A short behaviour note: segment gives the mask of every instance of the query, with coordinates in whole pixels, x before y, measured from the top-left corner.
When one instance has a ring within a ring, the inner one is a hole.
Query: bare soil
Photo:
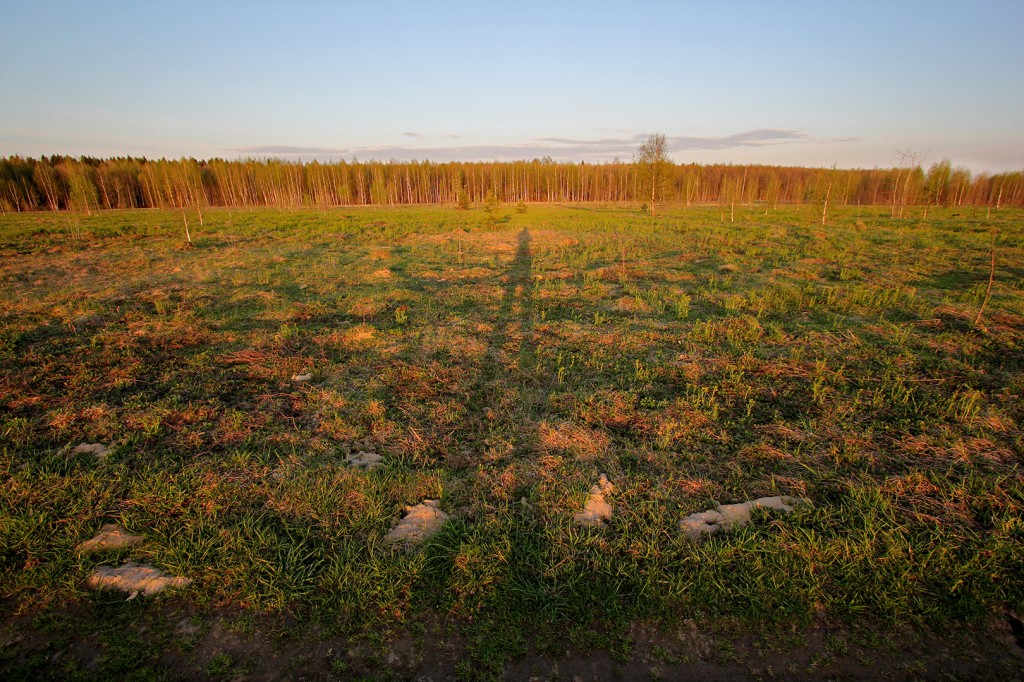
[[[464,623],[433,621],[402,631],[384,633],[375,641],[331,635],[321,626],[307,626],[290,619],[275,618],[255,622],[241,611],[225,610],[201,616],[169,604],[156,606],[162,613],[158,626],[133,624],[131,637],[160,637],[159,628],[172,632],[167,647],[150,662],[163,678],[174,680],[216,679],[269,680],[391,679],[441,682],[448,679],[570,680],[574,682],[662,680],[1024,680],[1024,642],[1008,616],[945,632],[900,628],[852,629],[843,624],[822,622],[805,629],[779,624],[759,632],[722,623],[712,627],[686,620],[669,629],[639,622],[611,649],[550,642],[497,669],[468,657]],[[0,679],[8,679],[31,659],[46,661],[33,669],[37,677],[59,679],[67,669],[101,674],[110,662],[110,646],[95,632],[81,632],[70,638],[55,633],[25,615],[7,617],[0,629]]]

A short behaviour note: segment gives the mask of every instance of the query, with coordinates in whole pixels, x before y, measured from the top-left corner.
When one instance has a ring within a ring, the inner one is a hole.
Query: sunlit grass
[[[504,206],[494,227],[485,227],[483,213],[436,208],[326,211],[210,211],[187,249],[178,214],[144,211],[89,216],[5,215],[0,228],[0,594],[16,609],[92,602],[80,583],[96,564],[137,557],[195,581],[188,589],[155,602],[291,615],[356,634],[441,614],[472,626],[477,664],[493,667],[568,623],[611,632],[636,619],[718,618],[811,620],[822,617],[944,624],[1024,605],[1024,485],[1020,470],[1024,382],[1024,243],[1019,212],[930,211],[928,220],[891,220],[885,210],[849,207],[831,212],[829,226],[815,225],[811,209],[737,209],[734,223],[714,208],[680,208],[652,218],[621,207],[530,207],[525,214]],[[680,517],[713,505],[781,494],[808,498],[812,505],[694,545],[677,530]],[[438,498],[453,520],[424,547],[405,553],[383,540],[404,506]],[[148,537],[142,549],[101,557],[79,557],[74,548],[110,521]],[[572,521],[600,472],[615,482],[614,517],[606,529],[584,529]],[[987,284],[989,229],[998,227],[996,284],[980,329],[972,325]],[[349,468],[344,455],[359,449],[380,453],[388,466],[368,472]],[[107,460],[66,452],[81,442],[111,445]]]

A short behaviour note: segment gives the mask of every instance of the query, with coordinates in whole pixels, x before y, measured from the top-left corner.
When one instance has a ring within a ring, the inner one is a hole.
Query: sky
[[[926,164],[946,159],[979,173],[1024,169],[1024,0],[947,0],[687,1],[386,1],[136,0],[132,2],[0,0],[0,156],[78,155],[215,158],[492,160],[539,159],[597,162],[630,159],[648,134],[665,134],[674,161],[875,168],[898,165],[900,151],[909,150]]]

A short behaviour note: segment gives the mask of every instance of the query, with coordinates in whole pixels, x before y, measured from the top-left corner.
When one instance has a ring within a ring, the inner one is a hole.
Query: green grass
[[[138,558],[194,580],[190,588],[146,601],[145,610],[183,603],[204,613],[226,608],[299,619],[358,636],[442,616],[465,627],[469,670],[497,672],[505,662],[566,633],[619,633],[636,620],[723,619],[949,624],[981,618],[1004,607],[1024,611],[1024,483],[1020,470],[1024,408],[1024,232],[1019,211],[930,210],[928,220],[891,220],[884,209],[848,207],[830,212],[830,225],[816,225],[812,209],[737,209],[737,222],[722,222],[718,208],[675,209],[653,217],[613,206],[504,208],[492,227],[480,210],[207,211],[186,249],[179,215],[152,211],[107,213],[90,217],[43,214],[6,215],[0,224],[0,586],[10,614],[79,605],[82,629],[98,615],[82,582],[96,564]],[[779,494],[807,497],[814,505],[693,545],[678,532],[679,517],[713,505]],[[404,553],[383,540],[404,506],[437,497],[453,520],[425,547]],[[99,557],[78,557],[74,547],[110,521],[147,536],[144,547]],[[613,520],[607,529],[581,529],[572,521],[600,472],[615,483]],[[986,293],[991,226],[998,227],[996,281],[981,329],[971,324]],[[368,472],[347,468],[343,455],[362,448],[384,454],[388,467]],[[106,461],[65,451],[83,441],[114,447]],[[197,670],[231,676],[237,661],[224,652]],[[149,653],[128,667],[151,672]],[[114,650],[110,675],[127,670]]]

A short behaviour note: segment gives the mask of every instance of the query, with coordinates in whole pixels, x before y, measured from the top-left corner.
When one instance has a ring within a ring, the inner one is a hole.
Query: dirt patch
[[[360,452],[347,455],[345,459],[353,467],[365,469],[372,469],[382,465],[382,459],[381,455],[371,452]]]
[[[334,331],[327,335],[317,338],[317,343],[322,345],[333,346],[346,350],[363,350],[375,344],[375,328],[367,324],[360,324],[350,328]]]
[[[689,515],[680,520],[680,529],[692,540],[697,540],[705,534],[712,534],[721,530],[746,525],[751,520],[754,509],[772,509],[790,513],[795,506],[808,503],[798,498],[783,496],[758,498],[759,499],[728,505],[718,505],[713,509]]]
[[[172,576],[157,568],[132,562],[128,562],[120,567],[98,566],[93,574],[87,579],[86,584],[95,589],[119,590],[130,593],[129,599],[133,599],[139,595],[150,596],[157,594],[170,587],[184,587],[193,581],[188,578]]]
[[[599,646],[574,647],[567,641],[542,642],[496,669],[465,668],[474,658],[463,633],[465,621],[455,620],[444,626],[434,617],[414,622],[420,634],[402,631],[384,634],[385,640],[374,646],[363,639],[332,636],[317,626],[282,626],[282,620],[226,610],[197,616],[177,608],[173,600],[147,606],[147,613],[158,613],[174,634],[148,674],[165,679],[211,679],[215,666],[225,671],[216,678],[258,681],[352,679],[449,680],[468,669],[478,678],[514,680],[612,681],[777,679],[786,680],[964,679],[969,680],[1019,680],[1024,653],[1013,641],[1013,627],[1001,619],[969,624],[941,633],[889,625],[882,636],[822,620],[807,628],[782,627],[751,630],[720,621],[712,623],[688,620],[669,626],[635,622],[629,629],[628,645],[613,652]],[[94,679],[143,677],[147,670],[106,667],[106,650],[93,626],[76,631],[70,638],[39,628],[29,614],[0,620],[0,679],[64,679],[69,668],[88,672]],[[146,632],[142,623],[128,626],[130,636]]]
[[[569,423],[550,424],[546,422],[542,422],[539,428],[539,444],[544,452],[562,452],[574,455],[577,459],[585,461],[595,459],[605,454],[610,448],[610,439],[604,432]]]
[[[348,314],[364,318],[363,322],[384,310],[385,305],[381,301],[371,298],[361,298],[350,302],[348,306]]]
[[[438,500],[425,500],[422,504],[406,507],[406,516],[386,536],[388,540],[395,542],[404,542],[410,544],[418,544],[424,542],[437,533],[448,519],[448,515],[440,509]]]
[[[103,460],[110,454],[111,449],[99,443],[88,444],[86,443],[82,443],[71,449],[71,454],[90,454],[94,456],[99,460]]]
[[[650,312],[650,306],[642,300],[631,296],[623,296],[616,300],[615,309],[620,312]]]
[[[485,341],[471,334],[460,333],[460,331],[453,326],[439,329],[436,333],[424,333],[421,343],[424,353],[435,352],[442,352],[449,353],[465,362],[485,356],[490,347]]]
[[[144,540],[144,536],[130,534],[115,524],[107,524],[102,526],[99,533],[94,537],[80,544],[76,550],[81,554],[88,554],[130,547],[140,543]]]
[[[565,267],[559,269],[546,272],[542,275],[538,274],[534,276],[538,281],[549,280],[562,280],[575,278],[577,275],[576,271],[570,269]]]
[[[424,242],[434,242],[461,243],[466,250],[476,249],[494,253],[512,253],[517,249],[515,233],[502,231],[490,232],[467,232],[463,230],[455,230],[447,232],[423,237]],[[538,232],[530,231],[531,240],[536,240]]]
[[[614,486],[608,480],[605,474],[601,474],[598,483],[592,486],[582,512],[575,515],[575,520],[582,525],[593,526],[604,526],[612,518],[613,510],[611,505],[605,498],[614,491]]]

